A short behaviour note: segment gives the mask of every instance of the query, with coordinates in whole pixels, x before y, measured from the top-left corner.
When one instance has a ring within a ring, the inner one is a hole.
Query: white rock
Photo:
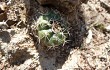
[[[0,2],[0,9],[4,11],[5,10],[7,6],[5,2]]]
[[[110,25],[104,28],[107,29],[105,30],[110,31]]]
[[[86,39],[86,43],[89,44],[91,42],[92,36],[93,34],[91,30],[89,30],[88,33],[88,35]]]
[[[32,59],[29,59],[24,62],[25,65],[29,65],[34,61]]]

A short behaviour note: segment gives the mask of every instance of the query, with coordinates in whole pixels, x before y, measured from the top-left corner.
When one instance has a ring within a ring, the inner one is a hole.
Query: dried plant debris
[[[94,26],[97,30],[104,31],[105,29],[105,28],[104,24],[95,24]]]

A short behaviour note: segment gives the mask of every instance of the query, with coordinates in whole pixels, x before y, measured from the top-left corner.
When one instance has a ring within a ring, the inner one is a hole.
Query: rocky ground
[[[73,4],[75,3],[78,7],[74,6],[67,6],[64,6],[69,4],[59,5],[63,0],[60,1],[58,5],[56,5],[57,3],[51,6],[52,5],[46,5],[42,6],[42,4],[46,4],[41,2],[39,5],[39,2],[43,0],[1,0],[0,3],[0,70],[110,70],[110,1],[108,0],[86,0],[86,2],[83,0],[82,1],[78,0],[75,0],[71,3]],[[45,14],[50,11],[54,11],[55,13],[59,13],[62,19],[60,20],[64,23],[68,24],[70,29],[68,30],[70,35],[69,36],[69,41],[65,45],[50,49],[45,49],[41,48],[44,46],[39,46],[38,40],[35,35],[35,31],[33,27],[36,24],[34,24],[37,20],[40,15]],[[74,7],[75,7],[74,10],[69,10]],[[48,3],[53,4],[53,1]],[[70,1],[72,0],[68,0],[66,1]],[[68,12],[65,11],[70,11]]]

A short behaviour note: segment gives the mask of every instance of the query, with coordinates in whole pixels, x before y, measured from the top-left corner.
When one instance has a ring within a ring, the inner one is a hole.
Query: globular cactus
[[[66,37],[63,32],[60,32],[55,34],[50,38],[49,43],[49,45],[55,47],[53,46],[58,46],[65,43],[66,41]]]
[[[42,16],[40,16],[37,22],[37,30],[46,30],[51,28],[51,23],[50,25],[49,21],[45,20],[46,19]]]
[[[54,33],[53,33],[51,29],[47,29],[49,30],[42,30],[38,31],[38,36],[40,40],[45,40],[46,41],[50,39]]]
[[[67,36],[65,34],[62,29],[64,29],[64,28],[61,28],[61,26],[55,23],[54,23],[51,24],[49,21],[48,17],[45,16],[41,16],[38,18],[38,20],[37,20],[37,35],[38,35],[38,37],[41,44],[43,42],[44,45],[48,47],[55,47],[56,46],[62,45],[65,44]],[[56,29],[53,29],[53,24],[58,25],[57,27],[55,27]],[[58,28],[61,28],[61,29],[58,29]],[[59,30],[59,31],[56,31],[56,30]],[[55,30],[55,31],[54,31]]]

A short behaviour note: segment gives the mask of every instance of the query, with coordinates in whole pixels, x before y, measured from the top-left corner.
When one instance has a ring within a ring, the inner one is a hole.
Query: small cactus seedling
[[[45,43],[45,46],[49,47],[53,47],[61,45],[65,43],[66,41],[67,36],[65,34],[67,33],[63,33],[65,32],[62,30],[66,28],[60,28],[62,27],[58,24],[56,23],[58,22],[53,23],[52,24],[49,20],[50,17],[48,17],[49,15],[48,16],[42,15],[44,16],[40,16],[37,21],[37,33],[40,43],[43,42],[44,45]]]

